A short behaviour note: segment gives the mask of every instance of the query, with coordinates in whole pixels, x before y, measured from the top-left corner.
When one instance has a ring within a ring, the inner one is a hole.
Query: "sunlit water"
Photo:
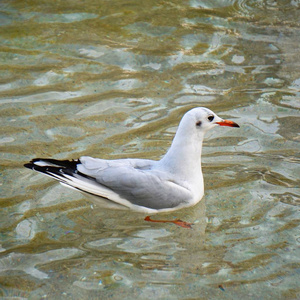
[[[299,299],[300,260],[299,191],[300,25],[299,0],[286,0],[144,1],[4,1],[0,5],[1,42],[0,46],[1,184],[0,296],[4,299],[109,299]],[[159,159],[168,149],[180,118],[189,108],[205,105],[224,118],[229,118],[240,124],[241,128],[218,128],[208,133],[203,150],[203,167],[206,191],[203,200],[195,207],[153,217],[167,219],[179,218],[194,223],[192,231],[170,224],[144,222],[144,215],[123,211],[97,208],[91,198],[61,186],[56,182],[22,167],[23,163],[35,157],[76,158],[83,154],[106,158],[137,157]]]

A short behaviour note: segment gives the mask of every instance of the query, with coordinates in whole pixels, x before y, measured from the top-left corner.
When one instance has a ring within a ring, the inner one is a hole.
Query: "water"
[[[281,1],[199,1],[88,1],[2,1],[0,19],[1,42],[0,46],[1,184],[0,296],[4,299],[135,299],[299,299],[299,243],[299,161],[300,55],[299,0]],[[144,215],[123,211],[97,208],[90,198],[63,187],[51,180],[22,167],[23,163],[35,157],[76,158],[83,154],[105,158],[138,157],[159,159],[168,149],[180,118],[189,108],[206,105],[220,116],[235,120],[242,128],[218,128],[208,133],[203,150],[203,167],[206,191],[204,199],[195,207],[153,217],[167,219],[179,218],[194,223],[192,231],[170,224],[144,222]]]

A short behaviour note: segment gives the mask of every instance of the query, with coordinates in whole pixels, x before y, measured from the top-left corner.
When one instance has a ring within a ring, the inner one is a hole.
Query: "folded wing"
[[[99,159],[93,159],[85,157],[80,158],[81,165],[78,165],[78,170],[82,173],[92,177],[102,186],[109,189],[118,195],[120,198],[125,199],[134,205],[143,206],[149,208],[156,209],[173,208],[188,202],[192,196],[191,192],[177,183],[171,180],[169,175],[159,171],[155,171],[154,166],[155,162],[150,160],[146,161],[137,159],[132,159],[108,161]]]

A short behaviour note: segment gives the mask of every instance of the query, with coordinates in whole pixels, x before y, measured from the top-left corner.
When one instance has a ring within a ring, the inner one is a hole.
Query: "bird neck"
[[[191,138],[190,136],[181,134],[176,134],[170,148],[164,157],[160,161],[169,172],[174,173],[181,175],[182,178],[186,178],[202,176],[201,163],[202,143],[204,134],[202,133],[199,134],[196,139]]]

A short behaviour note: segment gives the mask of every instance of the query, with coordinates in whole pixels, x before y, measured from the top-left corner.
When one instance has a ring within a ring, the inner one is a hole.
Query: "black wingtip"
[[[63,173],[71,175],[77,172],[77,165],[80,164],[80,160],[60,160],[45,158],[34,158],[28,163],[24,164],[24,167],[33,170],[43,173],[46,173],[51,170],[53,173],[60,172],[63,170]],[[39,161],[43,163],[43,165],[38,165]]]
[[[29,169],[34,169],[34,164],[30,162],[30,163],[23,164],[25,165],[23,166]]]
[[[45,159],[37,158],[32,159],[29,163],[25,163],[23,166],[29,169],[35,170],[35,167],[37,167],[37,165],[35,165],[35,162],[42,161]]]

